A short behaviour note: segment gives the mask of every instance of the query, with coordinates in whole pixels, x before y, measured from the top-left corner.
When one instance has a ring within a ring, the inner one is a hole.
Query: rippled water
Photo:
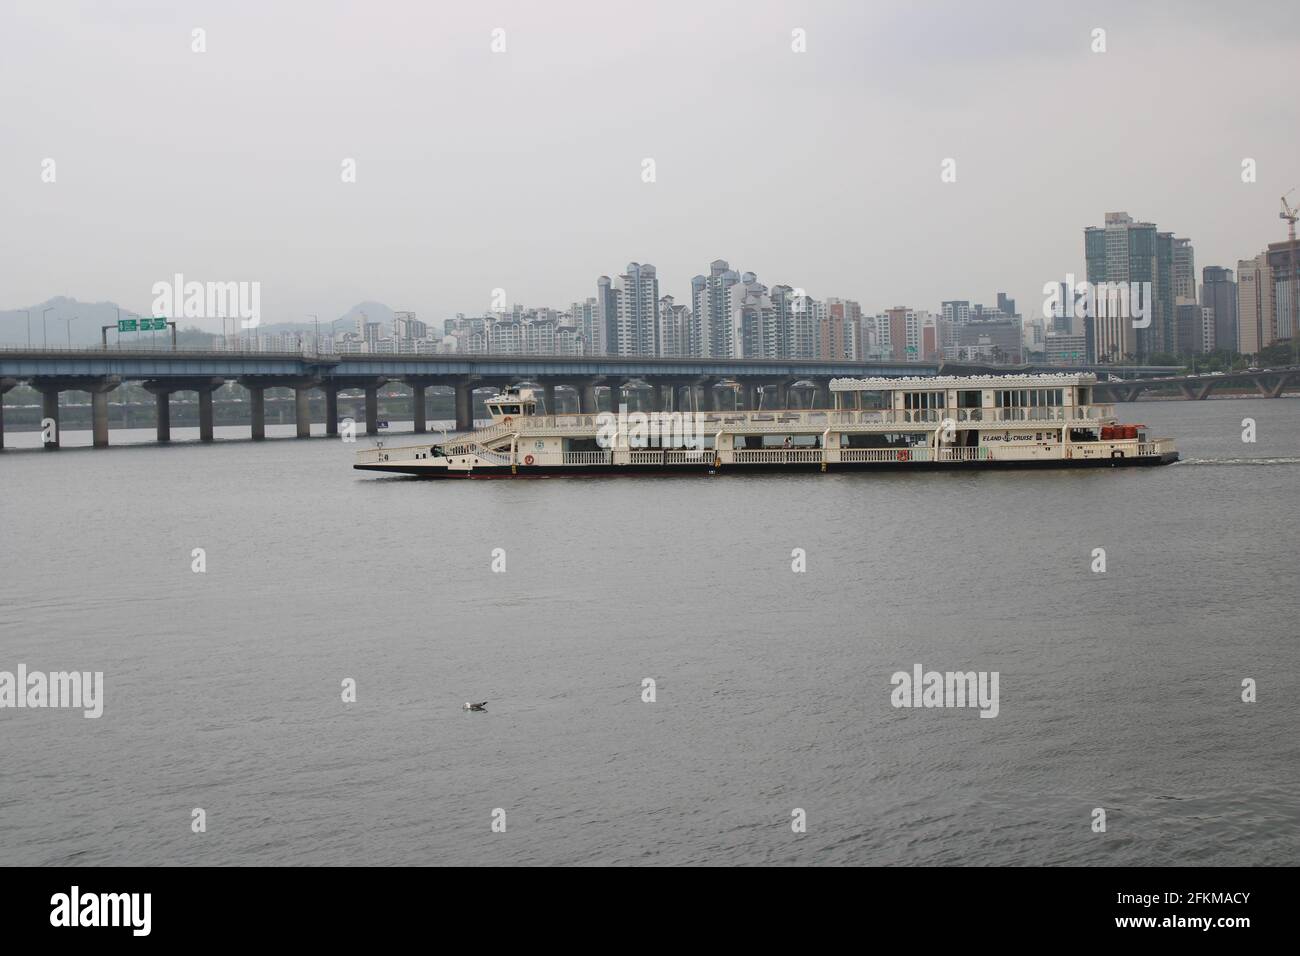
[[[353,446],[325,440],[2,453],[4,561],[0,585],[0,668],[104,670],[107,700],[101,720],[59,710],[0,710],[0,861],[7,863],[962,863],[1296,863],[1300,857],[1300,639],[1296,619],[1300,401],[1288,399],[1123,405],[1125,416],[1176,438],[1187,461],[1166,468],[1107,471],[611,478],[446,483],[363,477],[349,469]],[[920,663],[927,669],[1000,671],[1000,714],[890,707],[890,674]],[[1090,573],[1091,550],[1106,548],[1108,573]],[[1258,443],[1241,442],[1241,418],[1257,419]],[[1089,831],[1094,806],[1108,810],[1107,833]],[[190,833],[193,807],[207,810],[207,833]],[[807,573],[790,572],[792,548],[807,550]],[[1240,702],[1245,677],[1258,680],[1258,703]],[[808,833],[790,832],[794,807],[807,810]],[[356,678],[358,702],[341,702],[340,681]],[[193,548],[206,549],[207,574],[191,573]],[[507,572],[491,573],[491,549],[505,549]],[[657,680],[657,702],[641,702],[644,677]],[[506,833],[491,832],[493,809],[506,810]],[[462,713],[469,700],[490,700],[487,713]]]

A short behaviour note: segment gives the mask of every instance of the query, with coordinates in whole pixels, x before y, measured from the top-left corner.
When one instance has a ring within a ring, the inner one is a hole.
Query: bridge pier
[[[455,383],[455,430],[459,432],[470,431],[473,427],[473,383],[469,381]]]
[[[427,423],[425,394],[426,386],[422,384],[411,384],[412,396],[413,427],[414,433],[421,434],[427,432]]]
[[[744,408],[751,411],[757,409],[759,404],[759,396],[757,384],[752,382],[744,382],[742,385],[742,391]]]
[[[306,384],[294,386],[296,438],[309,438],[311,426],[310,403],[310,390],[312,386]]]
[[[699,402],[698,406],[700,411],[709,412],[715,411],[715,404],[714,387],[717,381],[708,377],[699,381],[696,386],[699,392]]]
[[[92,445],[96,448],[105,448],[109,445],[108,394],[106,390],[98,390],[91,393],[92,405]]]
[[[613,413],[617,414],[623,395],[623,391],[624,379],[617,377],[606,377],[605,384],[609,391],[609,410]]]
[[[829,378],[820,378],[815,380],[816,386],[815,391],[816,401],[813,407],[820,409],[832,409],[832,402]]]
[[[44,437],[43,446],[45,450],[56,450],[60,447],[59,436],[59,391],[57,387],[46,389],[41,389],[42,399],[42,431],[46,428],[48,423],[52,421],[54,426],[50,433]]]
[[[543,402],[546,415],[553,415],[557,414],[556,405],[556,388],[555,384],[543,384]]]
[[[597,410],[596,389],[595,379],[589,379],[581,382],[578,387],[579,399],[579,414],[595,414]]]
[[[323,383],[322,388],[325,398],[325,431],[327,436],[338,436],[338,386],[331,383]]]
[[[250,394],[250,422],[251,438],[255,441],[265,440],[265,388],[261,386],[251,385],[246,387]]]
[[[1255,381],[1256,387],[1261,396],[1265,398],[1277,398],[1282,395],[1288,376],[1285,372],[1277,377],[1276,382],[1270,385],[1264,377],[1258,377]]]
[[[200,442],[214,442],[214,414],[212,394],[215,389],[198,389]]]
[[[71,376],[67,377],[32,377],[30,385],[42,394],[42,432],[48,419],[54,426],[43,440],[43,447],[47,450],[57,450],[61,444],[59,413],[59,394],[64,391],[83,391],[91,395],[93,448],[108,447],[108,410],[107,393],[121,384],[117,376]]]
[[[364,388],[364,398],[366,425],[366,434],[374,436],[378,431],[378,404],[377,385],[369,385]]]
[[[0,450],[4,449],[4,420],[3,395],[17,385],[17,380],[10,378],[0,378]]]
[[[170,417],[169,402],[170,392],[166,390],[160,390],[155,393],[156,405],[156,441],[160,443],[170,443]]]

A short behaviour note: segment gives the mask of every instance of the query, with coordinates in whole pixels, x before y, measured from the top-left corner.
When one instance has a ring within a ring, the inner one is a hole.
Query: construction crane
[[[1297,210],[1289,204],[1288,197],[1296,191],[1293,189],[1281,197],[1281,210],[1278,217],[1288,222],[1289,258],[1288,296],[1290,301],[1292,317],[1291,338],[1295,361],[1300,365],[1300,305],[1297,301],[1296,276],[1296,222],[1299,217]]]

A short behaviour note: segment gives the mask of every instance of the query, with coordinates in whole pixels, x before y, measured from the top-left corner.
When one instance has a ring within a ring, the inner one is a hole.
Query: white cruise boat
[[[1112,405],[1093,402],[1094,374],[1047,374],[1006,376],[834,379],[830,387],[834,408],[820,409],[539,414],[532,390],[508,388],[487,402],[491,424],[440,442],[358,450],[355,469],[441,478],[470,478],[627,473],[814,471],[1103,467],[1163,465],[1178,460],[1172,439],[1151,437],[1145,426],[1119,424]]]

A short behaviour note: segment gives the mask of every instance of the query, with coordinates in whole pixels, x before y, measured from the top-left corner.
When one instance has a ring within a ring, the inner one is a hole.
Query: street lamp
[[[71,348],[70,326],[72,321],[76,320],[79,316],[75,316],[65,318],[65,322],[67,323],[67,339],[69,350]]]
[[[45,314],[50,311],[54,311],[54,307],[47,307],[42,312],[42,326],[44,347],[48,349],[48,338],[45,325]]]

